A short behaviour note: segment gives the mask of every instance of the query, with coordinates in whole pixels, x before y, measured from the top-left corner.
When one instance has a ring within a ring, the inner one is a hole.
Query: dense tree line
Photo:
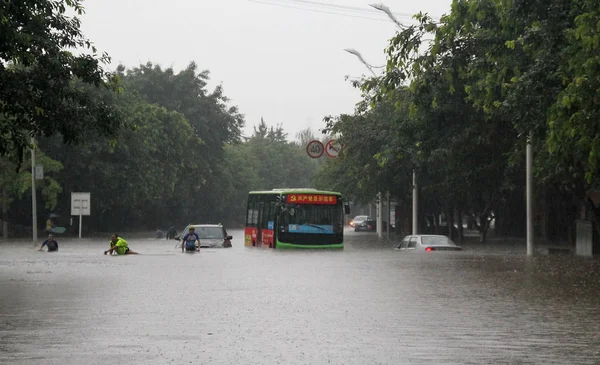
[[[105,72],[104,67],[111,59],[105,54],[98,54],[92,43],[82,35],[79,18],[67,15],[83,13],[81,1],[38,0],[26,2],[0,2],[0,201],[4,236],[25,234],[31,227],[31,167],[28,150],[36,149],[37,163],[44,166],[44,179],[35,183],[38,190],[38,220],[42,224],[51,212],[60,215],[59,225],[69,225],[71,192],[90,192],[92,197],[92,216],[84,220],[84,230],[103,231],[166,228],[171,225],[182,226],[190,222],[224,222],[237,225],[244,219],[246,193],[252,189],[268,189],[284,186],[309,186],[318,165],[304,154],[300,143],[290,141],[281,126],[271,127],[261,120],[252,136],[242,137],[243,115],[230,104],[221,86],[208,91],[209,71],[200,71],[194,62],[179,72],[150,63],[129,69],[120,65],[115,72]],[[305,130],[299,138],[305,138],[312,133]]]
[[[195,63],[180,72],[148,64],[128,70],[120,66],[118,73],[122,90],[119,94],[88,89],[95,98],[105,98],[121,113],[128,128],[121,129],[117,138],[99,135],[93,130],[84,132],[81,143],[65,145],[60,136],[38,138],[38,149],[47,160],[42,162],[46,168],[47,181],[43,183],[55,188],[40,196],[40,205],[47,208],[39,214],[42,219],[52,211],[68,218],[70,210],[70,192],[89,191],[92,197],[92,216],[84,222],[86,229],[100,231],[166,228],[171,225],[182,226],[190,222],[222,222],[232,225],[239,224],[244,220],[246,197],[249,190],[291,186],[310,186],[318,165],[307,157],[299,142],[290,142],[282,126],[270,127],[262,119],[255,129],[253,135],[243,140],[240,132],[245,120],[235,107],[230,107],[220,86],[210,93],[206,88],[208,71],[198,72]],[[25,168],[21,172],[5,177],[17,186],[5,191],[12,200],[7,208],[9,220],[27,225],[31,213],[29,192],[31,172]]]
[[[453,0],[450,13],[435,21],[425,14],[416,15],[419,24],[402,29],[391,39],[386,51],[388,61],[385,75],[357,82],[365,96],[355,114],[326,118],[328,130],[338,135],[346,147],[341,159],[330,162],[317,177],[322,184],[336,184],[338,189],[361,201],[370,200],[377,191],[390,191],[401,203],[410,204],[413,169],[417,173],[420,189],[422,218],[421,229],[427,229],[428,215],[437,216],[444,213],[448,225],[453,225],[452,219],[466,216],[481,231],[483,240],[492,220],[500,234],[524,235],[525,146],[529,137],[533,145],[536,188],[536,222],[539,234],[546,238],[564,239],[569,237],[574,222],[584,207],[588,218],[595,222],[599,231],[597,209],[589,195],[599,187],[600,138],[599,107],[600,73],[600,12],[596,0],[536,0],[532,1],[482,0]],[[342,173],[345,179],[336,179]]]

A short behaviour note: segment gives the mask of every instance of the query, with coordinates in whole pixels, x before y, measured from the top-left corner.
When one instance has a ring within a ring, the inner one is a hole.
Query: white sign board
[[[35,166],[35,179],[38,180],[43,180],[44,178],[44,174],[43,165],[39,164]]]
[[[79,192],[75,193],[71,193],[71,215],[77,215],[75,216],[83,215],[87,216],[91,215],[91,193],[86,193]]]

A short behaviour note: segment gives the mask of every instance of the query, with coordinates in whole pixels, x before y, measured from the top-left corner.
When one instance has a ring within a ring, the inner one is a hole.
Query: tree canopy
[[[534,147],[536,182],[549,195],[540,198],[567,201],[568,210],[556,214],[572,218],[576,209],[573,199],[583,202],[587,191],[600,187],[599,170],[598,75],[600,36],[598,3],[592,0],[515,1],[511,0],[454,0],[449,13],[437,21],[425,14],[414,15],[418,24],[399,30],[386,47],[387,65],[384,75],[357,82],[365,98],[354,114],[327,118],[328,128],[340,134],[346,146],[343,158],[329,164],[319,174],[321,181],[329,181],[344,173],[343,190],[358,200],[374,196],[374,191],[390,191],[400,200],[407,198],[407,189],[398,191],[397,187],[409,185],[409,171],[414,168],[419,177],[422,206],[427,214],[438,212],[451,217],[454,209],[471,215],[485,234],[485,222],[496,219],[497,226],[510,227],[515,234],[522,231],[524,220],[519,224],[513,219],[521,216],[523,187],[524,147],[530,136]],[[548,211],[542,212],[539,204],[537,215],[549,220]],[[382,114],[392,104],[396,110]]]
[[[98,54],[92,43],[81,34],[79,18],[66,16],[72,12],[81,16],[83,8],[80,0],[38,0],[34,1],[0,1],[0,156],[22,157],[21,151],[30,145],[30,138],[34,136],[45,136],[60,135],[65,143],[79,142],[85,132],[92,130],[101,135],[114,135],[122,124],[118,109],[103,99],[92,98],[84,85],[115,90],[117,86],[117,79],[103,70],[102,65],[109,61],[107,54]]]

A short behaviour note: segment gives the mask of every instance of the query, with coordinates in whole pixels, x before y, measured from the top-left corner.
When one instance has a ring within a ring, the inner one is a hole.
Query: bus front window
[[[337,205],[321,205],[299,204],[285,204],[281,214],[281,221],[283,230],[292,233],[312,233],[331,234],[336,233],[343,228],[341,224],[341,208]]]

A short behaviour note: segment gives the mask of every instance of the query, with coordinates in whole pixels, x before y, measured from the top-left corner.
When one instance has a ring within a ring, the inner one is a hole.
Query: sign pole
[[[79,237],[81,240],[82,234],[81,236],[82,230],[82,213],[83,203],[83,199],[80,199],[79,212]]]

